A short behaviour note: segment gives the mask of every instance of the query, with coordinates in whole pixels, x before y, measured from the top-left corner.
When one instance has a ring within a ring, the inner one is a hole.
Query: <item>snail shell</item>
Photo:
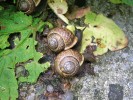
[[[35,7],[39,4],[41,0],[17,0],[17,8],[21,11],[27,14],[31,14],[35,9]]]
[[[55,68],[56,72],[60,74],[61,76],[66,77],[73,76],[78,72],[80,67],[82,64],[84,60],[83,54],[82,56],[79,52],[78,52],[74,50],[70,49],[69,49],[65,51],[63,51],[57,55],[56,59],[55,60]]]
[[[72,32],[65,28],[55,28],[53,29],[49,32],[47,36],[48,44],[49,48],[53,51],[58,52],[64,50],[70,49],[71,48],[76,44],[78,39]]]

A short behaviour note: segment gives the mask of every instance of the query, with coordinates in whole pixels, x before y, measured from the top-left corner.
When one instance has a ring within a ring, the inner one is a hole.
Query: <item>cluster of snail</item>
[[[75,46],[78,41],[78,38],[69,30],[65,28],[55,28],[50,31],[49,32],[47,35],[47,39],[48,45],[51,50],[55,52],[58,52],[59,53],[55,59],[55,65],[54,63],[55,71],[58,73],[62,76],[65,77],[73,76],[77,73],[84,61],[84,56],[77,51],[72,49],[71,48]]]
[[[85,28],[83,30],[77,29],[75,31],[75,35],[69,30],[65,28],[55,28],[48,32],[47,36],[47,40],[49,48],[53,51],[59,53],[56,58],[55,61],[54,67],[55,67],[56,72],[60,74],[61,76],[66,77],[73,76],[77,73],[84,61],[84,59],[89,58],[89,61],[94,61],[95,59],[95,57],[89,53],[86,54],[88,55],[84,55],[84,56],[77,51],[72,49],[75,45],[80,45],[82,37],[82,33]],[[17,0],[17,8],[21,11],[22,11],[27,14],[31,14],[39,4],[42,1],[40,0]]]
[[[54,67],[55,67],[56,72],[60,74],[61,76],[66,77],[73,76],[77,73],[84,61],[84,56],[77,51],[72,49],[71,48],[75,46],[77,44],[79,44],[79,41],[82,36],[81,35],[83,34],[77,34],[77,32],[75,32],[76,36],[69,30],[65,28],[55,28],[50,31],[49,32],[47,35],[47,39],[48,45],[51,50],[55,52],[57,52],[59,53],[56,58],[55,61]],[[21,11],[22,11],[27,14],[31,14],[39,4],[41,0],[17,0],[17,8]],[[77,29],[76,31],[81,31]]]

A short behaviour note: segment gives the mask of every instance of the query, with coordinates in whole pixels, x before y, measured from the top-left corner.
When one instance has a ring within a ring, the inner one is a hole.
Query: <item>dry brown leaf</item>
[[[67,13],[65,16],[69,19],[72,20],[76,18],[81,18],[87,14],[90,10],[90,7],[82,7],[80,8],[76,6],[75,5],[71,13]]]

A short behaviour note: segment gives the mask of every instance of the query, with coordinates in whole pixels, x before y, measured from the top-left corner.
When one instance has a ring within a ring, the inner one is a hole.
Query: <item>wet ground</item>
[[[113,52],[109,51],[109,52],[101,56],[97,57],[97,62],[92,64],[91,67],[95,74],[93,76],[93,72],[87,73],[84,74],[86,75],[76,76],[70,80],[71,86],[69,84],[65,85],[64,80],[60,79],[59,76],[53,76],[52,79],[47,79],[47,76],[41,76],[36,84],[26,84],[20,85],[20,100],[61,100],[59,99],[66,100],[117,100],[133,100],[133,7],[130,7],[126,5],[117,5],[106,2],[103,0],[90,0],[87,5],[91,5],[93,11],[98,13],[102,13],[106,16],[114,20],[119,27],[124,31],[129,40],[129,43],[127,47],[121,50]],[[52,96],[50,96],[51,94],[52,92]],[[88,67],[90,67],[89,64]],[[46,75],[48,74],[43,74]]]

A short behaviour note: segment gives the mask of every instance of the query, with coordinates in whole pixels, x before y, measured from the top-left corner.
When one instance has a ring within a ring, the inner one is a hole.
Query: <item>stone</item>
[[[108,96],[109,100],[123,100],[123,86],[121,86],[118,84],[110,84],[109,87],[109,91]]]

